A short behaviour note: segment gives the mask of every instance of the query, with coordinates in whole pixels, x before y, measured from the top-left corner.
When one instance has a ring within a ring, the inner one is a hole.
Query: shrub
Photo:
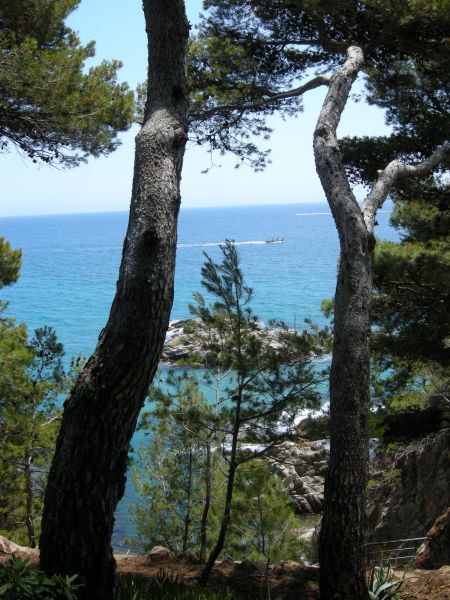
[[[178,577],[171,576],[161,570],[153,579],[149,581],[141,578],[136,578],[130,575],[122,576],[118,578],[116,587],[115,600],[235,600],[234,596],[229,590],[219,591],[215,591],[203,588],[195,588],[189,587],[182,583]]]
[[[78,575],[68,576],[53,575],[50,579],[42,571],[32,568],[28,563],[17,557],[13,556],[4,565],[0,566],[0,598],[3,600],[23,600],[27,599],[40,600],[53,600],[55,599],[76,600],[76,590],[82,586],[74,583]]]

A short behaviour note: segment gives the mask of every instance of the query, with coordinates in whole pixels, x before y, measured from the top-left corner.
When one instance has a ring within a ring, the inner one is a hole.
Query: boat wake
[[[204,242],[200,243],[181,243],[177,245],[177,248],[185,248],[206,247],[211,247],[220,246],[224,244],[224,242]],[[265,240],[252,240],[250,241],[243,241],[239,242],[237,241],[233,241],[233,245],[237,246],[246,245],[262,245],[268,242]]]

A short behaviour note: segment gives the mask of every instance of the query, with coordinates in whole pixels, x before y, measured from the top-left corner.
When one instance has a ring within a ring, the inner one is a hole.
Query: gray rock
[[[283,479],[283,483],[286,485],[288,485],[292,483],[296,483],[294,482],[299,479],[298,475],[295,473],[288,475],[287,477]]]
[[[380,480],[379,484],[370,490],[367,514],[368,518],[367,541],[372,542],[413,538],[425,536],[436,520],[448,507],[450,484],[450,430],[443,430],[437,434],[433,434],[422,440],[411,443],[397,458],[392,465],[392,469],[398,470],[399,475],[394,482]]]
[[[322,512],[323,508],[324,498],[323,494],[310,493],[304,496],[307,502],[311,508],[311,512],[316,513]]]
[[[171,557],[171,553],[169,549],[163,546],[154,546],[147,555],[147,559],[148,558],[152,560],[161,560],[166,559]]]
[[[436,521],[427,535],[427,539],[418,550],[414,563],[415,568],[430,569],[439,569],[445,565],[450,565],[450,506]]]
[[[294,490],[296,494],[301,494],[306,492],[306,487],[303,481],[300,477],[297,477],[297,478],[293,483]]]
[[[328,441],[306,442],[302,440],[301,445],[290,441],[283,444],[277,448],[272,450],[268,459],[272,472],[276,473],[284,482],[292,497],[298,513],[312,513],[321,512],[323,508],[323,498],[324,476],[327,465],[328,454],[326,448]]]
[[[27,547],[21,546],[0,535],[0,554],[11,555],[20,555],[24,554],[29,556],[33,553],[32,549]]]
[[[307,500],[306,497],[299,495],[293,495],[292,498],[297,512],[301,514],[302,513],[313,513],[312,509]]]

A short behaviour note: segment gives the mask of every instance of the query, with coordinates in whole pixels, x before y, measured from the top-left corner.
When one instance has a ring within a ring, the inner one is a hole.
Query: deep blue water
[[[200,290],[200,270],[205,252],[218,259],[221,252],[218,244],[228,238],[238,242],[244,274],[248,282],[254,289],[253,311],[264,321],[276,317],[300,328],[305,317],[323,323],[320,307],[322,299],[333,297],[338,253],[338,238],[327,204],[281,205],[181,209],[179,230],[174,304],[171,319],[188,317],[187,307],[195,290]],[[127,213],[100,213],[92,214],[0,218],[0,236],[8,238],[13,246],[23,248],[23,265],[19,282],[1,291],[1,298],[10,301],[9,313],[28,325],[30,330],[45,325],[53,326],[65,347],[67,359],[81,352],[88,356],[94,348],[99,333],[106,321],[113,296],[127,220]],[[129,487],[118,511],[115,538],[116,543],[130,531],[126,507],[132,492]],[[398,240],[398,234],[388,225],[389,208],[379,214],[376,235],[383,239]],[[283,243],[264,243],[275,236],[284,237]]]
[[[254,310],[262,319],[277,318],[299,326],[306,316],[321,321],[320,300],[332,296],[334,290],[338,248],[337,236],[332,218],[328,213],[327,204],[302,204],[188,209],[181,210],[178,243],[175,294],[172,320],[188,316],[187,306],[195,290],[200,290],[200,271],[204,250],[214,257],[219,257],[218,243],[229,238],[243,243],[239,246],[243,271],[254,290]],[[12,245],[23,249],[23,266],[19,283],[1,291],[2,298],[11,301],[10,312],[32,329],[47,324],[56,328],[68,356],[82,352],[87,355],[94,349],[98,334],[105,323],[114,292],[127,217],[127,213],[99,213],[93,214],[0,218],[0,235],[9,239]],[[396,240],[396,232],[387,225],[389,215],[387,211],[380,214],[377,236]],[[267,244],[263,242],[275,236],[285,237],[281,244]]]

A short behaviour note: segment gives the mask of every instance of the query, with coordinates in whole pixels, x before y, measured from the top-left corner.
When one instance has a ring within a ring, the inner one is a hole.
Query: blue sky
[[[308,93],[304,99],[304,111],[297,118],[284,121],[276,117],[272,121],[274,133],[270,141],[272,163],[264,173],[255,173],[249,168],[234,169],[235,160],[231,157],[216,157],[215,163],[222,165],[213,169],[206,175],[201,174],[202,170],[210,165],[210,158],[206,151],[197,147],[187,147],[182,178],[182,203],[185,207],[222,205],[315,202],[324,201],[324,196],[315,170],[312,149],[312,138],[315,122],[326,91],[322,88]],[[121,136],[122,146],[109,157],[90,160],[88,164],[69,170],[61,170],[46,166],[36,166],[12,149],[0,156],[0,216],[129,210],[134,152],[134,138],[137,132],[136,126]],[[118,58],[125,63],[120,75],[132,88],[146,77],[146,37],[140,0],[82,0],[80,6],[70,18],[69,25],[78,31],[82,41],[96,40],[97,54],[95,60]],[[360,103],[348,102],[339,130],[340,135],[381,134],[386,130],[383,113],[379,109]],[[201,10],[202,0],[186,0],[189,21],[195,25]],[[362,190],[356,193],[362,197]]]

